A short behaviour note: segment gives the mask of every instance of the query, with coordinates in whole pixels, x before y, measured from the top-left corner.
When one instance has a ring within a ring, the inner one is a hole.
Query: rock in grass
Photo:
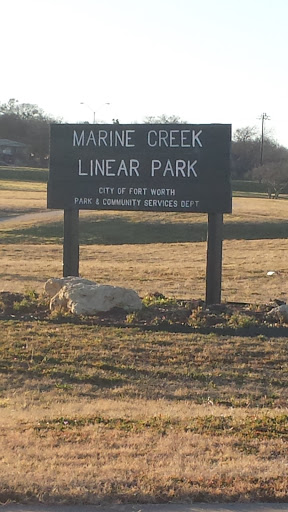
[[[288,322],[288,306],[287,304],[283,304],[273,309],[268,313],[268,315],[278,319],[283,322]]]
[[[44,291],[46,295],[50,298],[54,297],[61,289],[64,286],[69,283],[79,283],[79,282],[87,284],[87,285],[91,284],[96,284],[95,282],[81,278],[82,277],[69,276],[71,277],[59,278],[51,278],[45,283],[44,287]]]
[[[63,309],[77,315],[92,315],[101,312],[106,312],[116,307],[121,308],[128,312],[136,311],[142,309],[142,302],[135,290],[107,285],[99,285],[94,282],[79,278],[69,277],[58,281],[53,288],[51,281],[45,288],[47,295],[53,289],[58,289],[55,295],[51,298],[50,305],[50,310],[53,311],[59,309]],[[60,283],[62,285],[59,290]]]

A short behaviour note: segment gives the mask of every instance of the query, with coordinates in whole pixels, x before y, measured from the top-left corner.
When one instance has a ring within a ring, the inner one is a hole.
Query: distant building
[[[26,144],[6,139],[0,139],[0,165],[5,165],[13,164],[20,165],[26,162],[27,158],[28,148]]]

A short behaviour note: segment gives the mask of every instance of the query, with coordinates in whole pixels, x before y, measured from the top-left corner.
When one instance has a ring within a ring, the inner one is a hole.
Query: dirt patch
[[[6,291],[2,291],[0,294],[0,319],[4,319],[27,320],[25,319],[43,320],[48,318],[50,313],[49,308],[49,302],[34,291],[25,294]]]

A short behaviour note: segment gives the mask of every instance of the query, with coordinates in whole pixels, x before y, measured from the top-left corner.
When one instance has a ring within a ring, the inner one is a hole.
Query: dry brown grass
[[[0,190],[1,204],[0,217],[8,217],[12,215],[16,215],[38,211],[46,211],[46,199],[45,184],[28,182],[19,184],[18,182],[6,182],[0,181]]]
[[[27,322],[1,321],[0,414],[0,501],[98,503],[185,501],[287,501],[287,338],[222,336],[194,334],[144,333],[139,329],[117,329],[34,321]],[[205,298],[206,242],[185,242],[179,243],[162,243],[111,245],[85,245],[81,246],[80,275],[99,282],[132,287],[142,296],[155,291],[182,298]],[[274,298],[287,299],[287,238],[262,240],[225,240],[223,255],[223,300],[262,303]],[[54,243],[42,243],[1,243],[0,248],[1,264],[0,289],[16,292],[31,289],[41,291],[47,278],[62,276],[62,246]],[[265,222],[275,225],[287,223],[288,201],[270,201],[263,199],[235,198],[234,213],[224,221],[248,230]],[[2,182],[0,216],[45,209],[46,195],[42,184],[37,191],[31,184],[7,186]],[[185,224],[191,216],[123,212],[123,218],[134,223]],[[29,227],[50,225],[51,219],[34,217],[22,224]],[[6,229],[17,230],[17,220],[1,224],[5,240]],[[193,224],[206,222],[206,216],[194,215]],[[86,220],[100,214],[88,212],[80,215]],[[101,212],[100,217],[113,219],[113,212]],[[269,270],[277,271],[271,279],[266,275]]]
[[[213,501],[287,500],[287,374],[287,339],[250,338],[192,334],[144,333],[137,329],[118,329],[90,326],[8,321],[2,323],[1,370],[1,433],[0,500],[90,503],[114,502]]]
[[[98,282],[134,288],[141,296],[157,291],[165,295],[192,299],[205,298],[206,243],[195,243],[163,244],[133,245],[112,245],[82,246],[80,252],[80,275]],[[262,240],[224,241],[223,264],[222,297],[224,301],[243,301],[257,303],[263,303],[275,298],[286,300],[288,295],[286,282],[288,272],[286,264],[288,245],[287,240]],[[0,247],[1,265],[1,289],[9,291],[24,291],[31,288],[42,292],[44,282],[51,277],[62,277],[62,248],[58,245],[26,245],[24,250],[23,245],[2,245]],[[266,276],[269,269],[278,272],[271,277]],[[265,242],[265,251],[262,250]]]
[[[125,285],[133,288],[142,296],[150,292],[159,291],[165,295],[183,298],[205,298],[206,252],[206,242],[182,242],[180,243],[162,243],[111,245],[82,245],[80,251],[80,274],[84,277],[121,286]],[[258,240],[225,240],[223,246],[223,264],[222,299],[228,301],[265,302],[275,298],[287,300],[287,271],[286,258],[288,247],[287,239],[275,238],[276,239]],[[40,292],[43,284],[49,277],[62,275],[62,246],[53,244],[53,240],[48,244],[37,244],[37,232],[34,236],[36,243],[30,240],[23,251],[23,243],[19,244],[15,233],[15,244],[0,244],[1,264],[1,274],[0,289],[5,290],[22,291],[32,288]],[[233,237],[233,225],[243,226],[243,237],[247,225],[247,230],[268,221],[273,225],[286,224],[288,216],[288,201],[284,200],[275,201],[262,198],[233,198],[233,215],[225,215],[225,221],[231,228]],[[46,196],[44,189],[46,184],[11,183],[15,187],[19,186],[21,190],[1,190],[1,200],[2,212],[23,212],[45,208]],[[191,221],[196,225],[207,221],[206,215],[195,215],[135,212],[118,212],[120,217],[134,223],[157,222],[160,228],[167,222],[175,225]],[[22,221],[21,225],[25,227],[48,226],[58,218],[62,223],[63,213],[51,212],[52,218],[45,216]],[[95,218],[114,219],[114,212],[81,212],[81,218],[88,220]],[[9,229],[13,237],[13,229],[19,228],[18,221],[9,219],[9,223],[1,223],[2,230]],[[267,277],[269,269],[277,273],[271,278]],[[29,190],[29,186],[39,188],[39,191]]]
[[[45,436],[35,434],[35,429],[23,425],[11,436],[5,438],[5,454],[2,458],[2,464],[6,470],[1,476],[2,497],[23,501],[66,502],[83,503],[132,502],[194,501],[241,501],[270,499],[285,501],[287,480],[287,461],[281,440],[263,442],[255,441],[250,454],[243,454],[241,447],[231,438],[224,435],[216,438],[185,432],[170,432],[164,436],[156,432],[129,433],[89,427],[83,428],[80,433],[77,429],[65,432],[51,432]]]

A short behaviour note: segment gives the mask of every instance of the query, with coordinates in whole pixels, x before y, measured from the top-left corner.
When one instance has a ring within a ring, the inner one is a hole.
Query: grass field
[[[84,277],[117,285],[127,284],[143,295],[155,291],[182,298],[205,298],[205,291],[207,219],[206,215],[171,213],[162,214],[139,212],[88,212],[80,214],[80,273]],[[233,214],[224,216],[223,273],[223,300],[262,302],[275,298],[286,300],[287,255],[288,201],[280,199],[275,201],[264,198],[235,197],[233,201]],[[60,277],[62,272],[63,211],[53,212],[35,218],[36,213],[46,211],[46,197],[45,184],[0,180],[1,206],[0,217],[8,219],[1,223],[0,253],[1,257],[1,289],[9,290],[12,282],[14,291],[24,291],[30,288],[40,291],[45,281],[51,276]],[[34,217],[22,220],[20,226],[17,218],[13,219],[16,213],[22,214],[34,212]],[[266,277],[269,270],[276,272],[272,278]],[[31,265],[32,260],[37,261],[37,265]]]
[[[287,501],[287,377],[287,338],[247,337],[192,334],[143,333],[140,329],[119,329],[80,325],[7,321],[2,323],[1,364],[1,435],[2,441],[0,479],[1,483],[0,500],[89,503],[124,502],[203,501]]]
[[[288,362],[288,325],[268,327],[264,334],[253,335],[249,330],[238,330],[236,316],[231,328],[220,333],[212,328],[206,334],[196,328],[190,332],[169,332],[132,327],[107,327],[82,321],[75,324],[68,318],[52,317],[41,321],[32,315],[28,319],[10,316],[1,320],[0,369],[0,502],[91,503],[135,503],[175,501],[271,501],[288,502]],[[167,296],[190,299],[205,298],[206,220],[204,215],[87,212],[81,214],[81,237],[80,270],[82,276],[99,282],[133,287],[141,296],[157,291]],[[225,237],[223,249],[223,300],[263,303],[275,298],[287,300],[287,234],[288,200],[245,197],[236,197],[233,216],[225,216]],[[31,289],[41,291],[45,280],[62,275],[62,212],[56,213],[56,217],[34,217],[19,221],[13,215],[46,210],[45,184],[2,180],[0,184],[1,208],[0,217],[8,219],[1,223],[1,264],[0,289],[16,292]],[[271,277],[266,276],[269,269],[277,272]]]

